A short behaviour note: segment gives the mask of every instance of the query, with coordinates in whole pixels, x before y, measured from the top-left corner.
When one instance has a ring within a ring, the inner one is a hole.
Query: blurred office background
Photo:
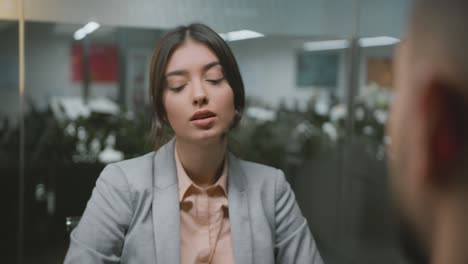
[[[202,22],[212,27],[228,41],[238,61],[244,79],[248,104],[242,123],[232,134],[231,149],[240,157],[274,166],[284,170],[313,233],[326,263],[405,263],[396,244],[396,232],[388,194],[384,128],[392,98],[392,55],[404,28],[409,1],[405,0],[191,0],[82,1],[24,0],[0,0],[0,189],[1,263],[62,263],[68,246],[67,217],[78,217],[82,214],[99,173],[107,163],[137,156],[152,150],[150,139],[150,107],[148,97],[149,63],[152,50],[163,33],[176,26],[193,22]],[[20,37],[24,37],[24,92],[20,87]],[[69,228],[77,218],[68,218]]]

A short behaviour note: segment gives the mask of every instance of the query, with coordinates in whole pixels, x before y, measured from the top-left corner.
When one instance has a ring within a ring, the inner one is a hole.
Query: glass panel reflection
[[[28,263],[61,263],[68,247],[67,217],[76,220],[82,213],[101,170],[107,163],[138,156],[152,150],[150,104],[148,95],[150,58],[157,41],[168,28],[195,21],[206,23],[225,35],[239,64],[246,87],[247,105],[241,124],[231,135],[231,149],[242,158],[270,165],[284,170],[313,233],[326,263],[351,263],[356,262],[393,263],[398,254],[393,245],[387,194],[384,146],[384,124],[391,99],[390,92],[382,87],[391,87],[391,60],[392,46],[361,48],[359,67],[359,87],[354,102],[354,113],[349,114],[346,97],[349,87],[349,70],[351,25],[356,18],[350,1],[298,1],[293,4],[280,1],[216,1],[213,6],[160,1],[155,3],[97,5],[88,1],[62,4],[45,1],[28,2],[26,9],[29,20],[62,22],[27,22],[26,27],[26,162],[26,234]],[[360,36],[396,36],[385,31],[400,32],[387,22],[384,28],[367,19]],[[376,20],[375,12],[392,4],[362,1],[361,15]],[[2,93],[2,114],[17,108],[17,98],[5,100]],[[349,131],[346,124],[350,117],[355,125]],[[16,43],[0,52],[18,49]],[[391,8],[390,17],[401,9]],[[96,24],[87,24],[94,21],[88,13],[93,13]],[[49,4],[55,8],[39,8]]]
[[[75,40],[75,33],[87,25],[28,22],[26,28],[27,39],[26,50],[27,57],[26,94],[27,108],[26,121],[27,196],[27,257],[61,260],[68,246],[68,237],[65,218],[81,216],[99,174],[106,163],[139,156],[152,150],[150,106],[147,92],[149,77],[149,61],[153,48],[164,30],[101,26],[81,40]],[[242,158],[271,165],[284,170],[302,205],[313,199],[309,191],[300,189],[302,176],[308,181],[310,172],[302,168],[326,152],[335,152],[346,133],[343,129],[346,116],[343,110],[346,64],[346,49],[314,51],[305,49],[308,43],[320,40],[315,37],[284,36],[271,34],[253,38],[235,39],[231,33],[229,42],[237,59],[245,81],[248,106],[240,126],[232,134],[231,149]],[[331,204],[315,204],[311,209],[305,206],[304,213],[309,219],[319,242],[328,241],[332,228],[329,214],[324,219],[316,218],[316,211],[324,211],[324,207],[335,207]],[[315,72],[324,68],[329,69],[328,77],[324,78]],[[336,163],[330,166],[325,171],[338,174]],[[313,75],[317,76],[301,84],[300,77]],[[330,254],[334,254],[335,246],[330,242]],[[322,192],[315,192],[312,196],[330,195]],[[310,64],[310,57],[322,59]],[[314,179],[322,177],[314,175]]]
[[[18,33],[19,29],[17,21],[4,21],[0,20],[0,109],[0,173],[3,187],[0,193],[0,197],[2,208],[2,213],[0,219],[0,224],[4,229],[0,246],[5,252],[2,258],[2,262],[9,263],[13,263],[17,260],[18,246],[18,235],[19,227],[18,222],[19,208],[19,149],[20,135],[18,126],[19,106],[19,77],[18,64],[19,58]]]

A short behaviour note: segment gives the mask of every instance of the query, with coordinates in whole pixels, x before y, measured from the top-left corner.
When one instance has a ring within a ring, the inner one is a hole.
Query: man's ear
[[[465,138],[467,130],[466,111],[467,107],[464,96],[458,91],[463,91],[453,82],[446,81],[442,78],[436,78],[433,76],[424,81],[421,90],[422,94],[421,103],[422,118],[426,119],[424,123],[425,135],[425,141],[427,145],[427,151],[426,156],[428,164],[428,174],[430,182],[439,186],[443,186],[450,185],[455,179],[456,175],[452,172],[460,166],[459,163],[461,160],[465,146]]]

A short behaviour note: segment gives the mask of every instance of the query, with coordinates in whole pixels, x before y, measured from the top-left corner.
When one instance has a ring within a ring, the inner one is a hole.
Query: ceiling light
[[[219,35],[226,41],[233,41],[249,39],[255,38],[264,37],[264,35],[260,33],[254,31],[248,30],[241,30],[237,31],[234,31],[226,33],[220,33]]]
[[[96,22],[89,22],[81,28],[77,30],[74,34],[74,39],[76,40],[80,40],[82,39],[96,30],[100,27],[100,24]]]
[[[385,46],[397,44],[400,40],[397,38],[385,36],[380,36],[378,37],[372,37],[360,38],[359,41],[359,45],[362,47],[366,47]]]
[[[100,27],[100,24],[96,22],[90,22],[83,27],[85,30],[87,34],[89,34],[96,30]]]
[[[75,40],[79,40],[83,39],[86,35],[85,31],[82,29],[77,30],[74,34],[74,38]]]
[[[331,40],[327,41],[316,41],[308,42],[304,43],[303,48],[307,51],[316,51],[333,50],[344,49],[349,47],[349,42],[346,40]]]

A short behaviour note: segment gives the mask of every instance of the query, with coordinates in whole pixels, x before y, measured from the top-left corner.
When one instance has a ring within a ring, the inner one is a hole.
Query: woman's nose
[[[193,100],[193,104],[197,106],[199,106],[206,105],[208,102],[209,101],[206,95],[204,94],[200,94],[196,96],[195,96]]]
[[[194,85],[194,91],[193,104],[197,106],[201,106],[207,104],[209,101],[205,90],[201,83],[197,83],[199,84]]]

